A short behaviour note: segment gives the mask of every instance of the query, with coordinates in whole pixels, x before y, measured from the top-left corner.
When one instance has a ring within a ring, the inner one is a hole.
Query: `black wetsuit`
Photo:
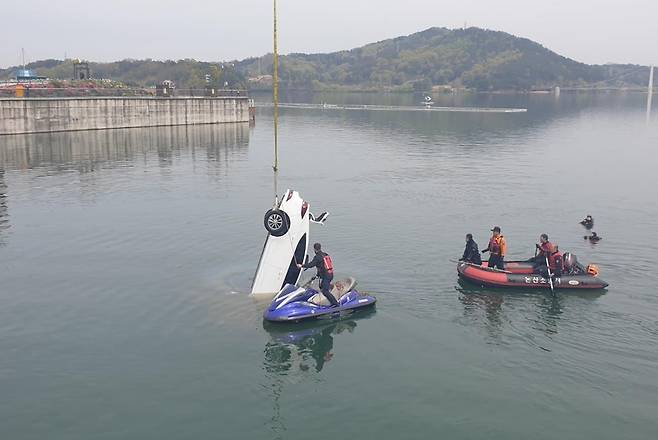
[[[477,243],[473,239],[469,239],[469,240],[466,244],[464,252],[462,257],[460,261],[463,261],[471,263],[480,265],[482,262],[479,251]]]
[[[328,273],[324,265],[323,259],[327,254],[321,251],[317,251],[312,261],[308,263],[303,265],[304,268],[308,268],[317,267],[317,275],[320,280],[320,289],[322,293],[329,301],[332,305],[337,306],[338,302],[330,292],[330,284],[333,279],[333,274]]]

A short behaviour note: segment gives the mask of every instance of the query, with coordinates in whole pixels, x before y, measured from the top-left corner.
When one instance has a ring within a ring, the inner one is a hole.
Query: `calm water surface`
[[[282,110],[280,193],[288,186],[301,191],[315,212],[330,210],[329,223],[312,231],[334,258],[339,274],[356,276],[361,289],[379,297],[376,311],[333,322],[287,327],[262,325],[263,304],[247,296],[265,235],[261,217],[273,200],[271,109],[260,110],[255,127],[242,125],[120,130],[0,138],[0,439],[170,439],[193,438],[297,439],[373,438],[378,439],[482,439],[541,438],[649,439],[658,433],[658,284],[653,243],[658,242],[657,166],[658,118],[646,123],[641,95],[562,95],[558,101],[553,96],[444,98],[444,104],[528,107],[528,114],[469,114],[311,110]],[[482,248],[493,225],[501,225],[508,241],[510,258],[530,256],[542,231],[586,263],[597,263],[610,287],[606,292],[551,296],[536,292],[489,291],[458,283],[454,262],[462,252],[464,233],[472,232]],[[287,96],[288,101],[416,105],[422,97],[391,95]],[[590,246],[578,221],[590,212],[604,241]]]

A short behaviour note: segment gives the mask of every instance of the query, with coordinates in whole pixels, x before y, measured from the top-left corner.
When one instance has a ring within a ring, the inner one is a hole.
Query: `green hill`
[[[461,29],[431,28],[421,32],[374,43],[355,49],[325,54],[291,54],[280,58],[280,82],[291,88],[319,89],[328,88],[429,90],[433,86],[443,85],[481,90],[526,90],[559,86],[589,86],[594,85],[612,87],[645,85],[648,77],[648,67],[614,65],[600,66],[584,64],[559,55],[528,39],[516,37],[507,33],[476,28]],[[261,58],[247,59],[235,66],[251,78],[259,73],[259,66],[271,66],[271,54]]]
[[[441,86],[489,91],[513,90],[520,91],[560,87],[644,87],[648,79],[648,67],[632,65],[590,65],[578,62],[555,53],[535,42],[506,33],[476,28],[459,29],[431,28],[421,32],[386,40],[349,50],[323,54],[291,54],[280,57],[280,80],[282,85],[290,89],[321,90],[325,89],[366,90],[429,91],[432,87]],[[204,62],[188,59],[176,61],[129,60],[107,63],[90,63],[93,77],[110,79],[134,86],[147,87],[165,80],[174,80],[180,88],[204,88],[206,75],[211,75],[211,84],[221,88],[227,81],[230,87],[271,88],[271,79],[263,76],[272,73],[272,54],[261,57],[229,62]],[[56,79],[70,79],[73,71],[73,61],[46,60],[28,64],[41,75]],[[12,76],[16,68],[0,70],[0,79],[6,79]],[[261,81],[247,80],[261,77]]]

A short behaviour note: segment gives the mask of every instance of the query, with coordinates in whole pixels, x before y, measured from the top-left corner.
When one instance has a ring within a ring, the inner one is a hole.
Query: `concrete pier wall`
[[[153,97],[99,97],[79,98],[8,98],[0,99],[0,135],[122,128],[249,122],[249,99],[245,97],[222,97],[218,98],[190,97],[159,98]]]

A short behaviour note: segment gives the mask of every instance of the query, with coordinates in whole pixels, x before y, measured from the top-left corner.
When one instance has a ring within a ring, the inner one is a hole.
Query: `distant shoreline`
[[[488,91],[468,89],[456,89],[450,92],[442,91],[419,91],[399,89],[355,88],[338,86],[318,89],[306,88],[291,88],[281,87],[280,92],[328,93],[360,93],[375,94],[379,93],[388,94],[423,94],[437,96],[443,95],[447,96],[452,95],[482,94],[499,95],[547,95],[555,93],[555,88],[547,89],[525,90],[494,90]],[[576,87],[560,87],[560,93],[583,93],[588,92],[601,93],[616,92],[647,93],[647,87],[612,87],[598,88]],[[272,88],[257,88],[255,89],[248,89],[248,93],[272,93]],[[658,94],[658,87],[654,87],[653,94]]]

